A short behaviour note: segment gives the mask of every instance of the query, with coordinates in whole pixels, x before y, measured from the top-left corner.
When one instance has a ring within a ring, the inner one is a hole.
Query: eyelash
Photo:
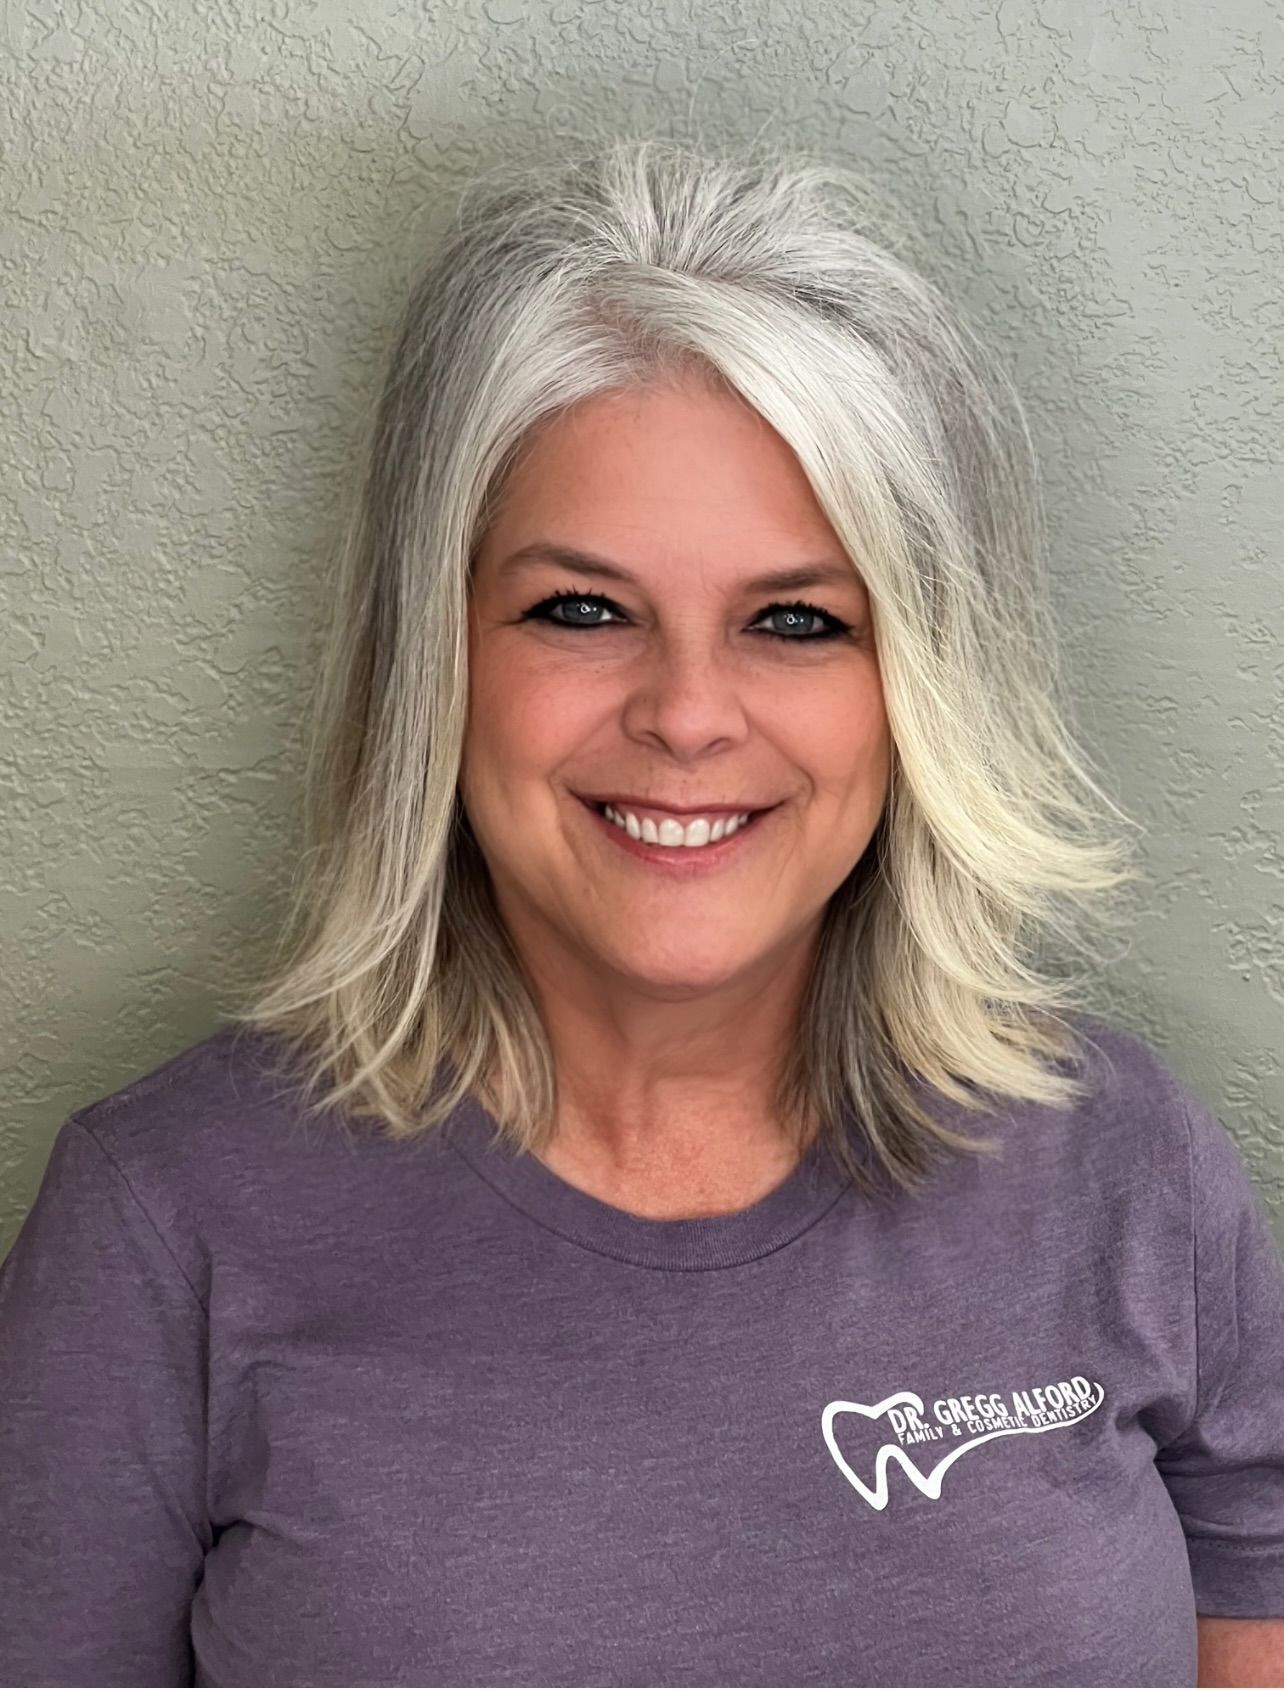
[[[830,613],[803,601],[794,601],[786,603],[772,603],[762,609],[758,619],[780,611],[801,612],[819,617],[827,624],[821,632],[802,635],[781,634],[771,630],[759,630],[768,637],[786,643],[813,643],[842,637],[851,631],[851,625]],[[558,621],[549,614],[552,609],[565,602],[587,603],[604,607],[616,615],[623,615],[622,610],[604,595],[570,591],[549,596],[525,611],[521,620],[542,620],[556,627],[588,631],[611,624],[574,624]]]

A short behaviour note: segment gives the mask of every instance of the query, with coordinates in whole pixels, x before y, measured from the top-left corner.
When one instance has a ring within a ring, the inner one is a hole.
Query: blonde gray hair
[[[304,772],[307,846],[269,974],[234,1021],[285,1041],[316,1107],[373,1120],[397,1139],[431,1130],[472,1092],[514,1149],[540,1151],[554,1127],[557,1093],[551,1050],[523,967],[498,916],[485,864],[457,797],[467,700],[467,610],[471,564],[507,474],[536,424],[600,391],[654,385],[691,369],[738,392],[787,440],[869,593],[893,751],[887,802],[871,843],[828,904],[797,1031],[773,1101],[781,1124],[800,1135],[809,1119],[857,1186],[870,1191],[866,1160],[912,1192],[941,1150],[992,1153],[993,1143],[947,1129],[921,1087],[979,1113],[1018,1099],[1066,1108],[1086,1089],[1064,1065],[1082,1055],[1079,1031],[1056,1013],[1082,1008],[1081,981],[1038,966],[1032,952],[1049,937],[1092,957],[1085,924],[1102,916],[1104,895],[1137,876],[1104,816],[1127,820],[1095,781],[1059,707],[1035,456],[1021,403],[1001,364],[906,248],[917,236],[858,172],[809,153],[769,157],[620,137],[554,165],[503,165],[473,179],[404,307],[364,447],[364,483],[340,546],[340,573]],[[846,1125],[854,1113],[865,1150],[859,1157]]]

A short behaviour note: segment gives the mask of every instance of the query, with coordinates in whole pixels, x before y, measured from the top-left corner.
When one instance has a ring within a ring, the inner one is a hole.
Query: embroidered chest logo
[[[898,1391],[874,1405],[842,1400],[831,1401],[823,1410],[821,1424],[825,1444],[842,1474],[872,1508],[882,1511],[888,1504],[887,1470],[895,1460],[920,1492],[935,1501],[940,1497],[945,1473],[961,1455],[995,1438],[1060,1431],[1090,1416],[1104,1401],[1103,1386],[1077,1375],[1068,1380],[1005,1395],[998,1393],[936,1399],[928,1416],[921,1398],[911,1391]],[[834,1437],[834,1418],[849,1413],[880,1424],[880,1431],[890,1430],[896,1441],[883,1441],[874,1461],[873,1487],[866,1485],[845,1459]],[[910,1447],[937,1445],[945,1450],[926,1475],[905,1451]]]

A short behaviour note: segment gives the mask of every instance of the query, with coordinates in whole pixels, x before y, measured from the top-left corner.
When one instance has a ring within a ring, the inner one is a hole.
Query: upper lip
[[[663,811],[668,814],[698,816],[724,814],[740,814],[773,807],[768,805],[736,804],[710,804],[686,805],[671,803],[665,800],[613,793],[602,795],[580,794],[585,801],[592,804],[608,803],[618,807],[632,807]]]

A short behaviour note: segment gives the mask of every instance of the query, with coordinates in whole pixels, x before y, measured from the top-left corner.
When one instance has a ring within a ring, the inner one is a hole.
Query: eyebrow
[[[638,578],[633,573],[610,560],[578,548],[541,540],[537,540],[521,547],[503,560],[497,572],[506,575],[534,562],[550,562],[628,584],[639,585]],[[760,574],[743,583],[744,588],[753,592],[788,591],[823,586],[842,586],[860,578],[849,562],[827,559]]]

